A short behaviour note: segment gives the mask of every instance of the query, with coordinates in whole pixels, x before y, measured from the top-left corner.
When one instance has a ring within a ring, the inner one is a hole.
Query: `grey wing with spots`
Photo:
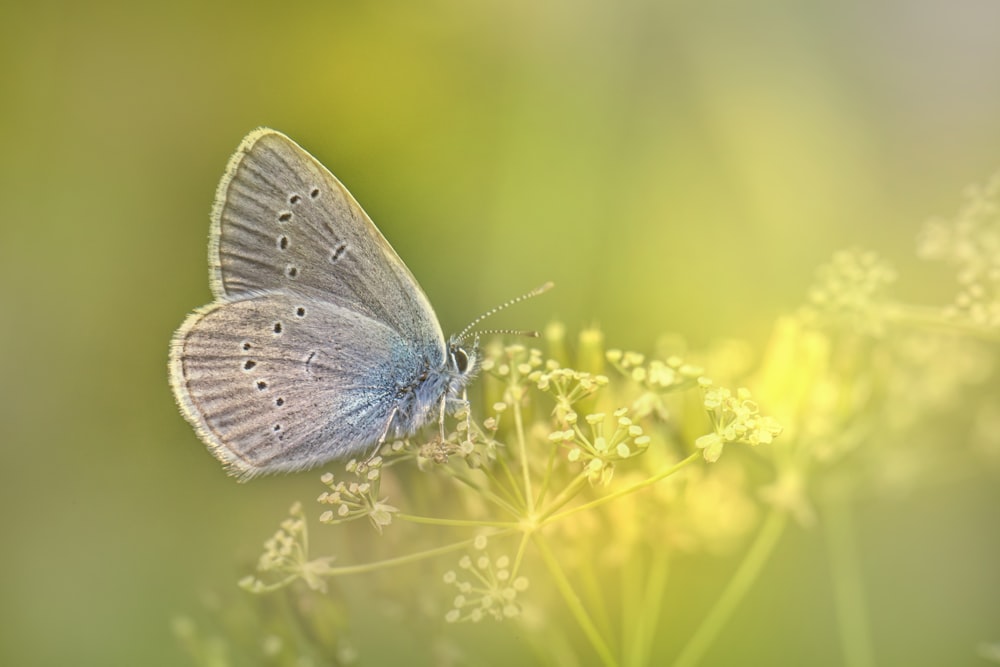
[[[397,401],[398,377],[416,377],[420,364],[394,329],[353,310],[297,294],[271,293],[234,301],[215,302],[190,315],[172,340],[170,360],[171,382],[183,413],[215,455],[235,475],[245,480],[259,474],[307,469],[335,458],[365,455],[389,428]]]
[[[210,254],[212,289],[217,298],[231,300],[263,291],[280,290],[334,303],[387,325],[420,350],[444,361],[445,341],[434,311],[415,278],[349,192],[322,164],[285,135],[265,127],[249,133],[231,159],[217,192],[212,215]]]

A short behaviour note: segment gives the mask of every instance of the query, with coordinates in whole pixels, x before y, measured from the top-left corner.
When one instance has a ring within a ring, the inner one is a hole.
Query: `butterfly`
[[[210,450],[232,474],[243,480],[267,473],[304,470],[334,459],[365,456],[387,440],[409,436],[436,419],[442,426],[445,413],[464,403],[465,389],[478,368],[478,337],[471,347],[462,342],[466,332],[446,340],[430,302],[407,267],[344,186],[324,166],[284,134],[262,127],[246,136],[230,160],[217,191],[212,213],[209,248],[211,289],[215,300],[189,315],[173,337],[170,347],[170,383],[181,411]],[[549,289],[548,283],[504,306]]]

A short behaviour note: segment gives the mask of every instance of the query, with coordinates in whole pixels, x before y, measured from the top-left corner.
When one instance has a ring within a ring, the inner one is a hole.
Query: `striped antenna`
[[[540,335],[538,331],[532,330],[500,329],[491,329],[472,332],[476,336],[497,334],[504,335],[512,335],[525,337],[538,338]]]
[[[455,340],[462,341],[468,336],[470,332],[478,323],[502,310],[520,302],[539,295],[554,287],[554,283],[550,281],[528,292],[506,302],[484,313],[471,322],[462,332],[455,337]],[[482,334],[494,334],[492,333],[522,335],[530,337],[538,337],[538,333],[533,331],[505,330],[490,330],[477,333]]]

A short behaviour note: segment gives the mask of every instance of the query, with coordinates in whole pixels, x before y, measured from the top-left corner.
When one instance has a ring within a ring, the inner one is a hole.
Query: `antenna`
[[[531,330],[503,329],[491,329],[489,330],[485,330],[473,332],[476,336],[498,334],[502,335],[513,335],[534,338],[539,338],[539,331]]]
[[[527,299],[540,295],[554,287],[554,283],[550,281],[528,292],[506,302],[482,314],[471,322],[454,340],[462,341],[478,323],[502,310]],[[530,337],[538,337],[538,333],[531,331],[528,332],[516,330],[492,330],[479,333],[487,334],[491,333],[524,335]]]

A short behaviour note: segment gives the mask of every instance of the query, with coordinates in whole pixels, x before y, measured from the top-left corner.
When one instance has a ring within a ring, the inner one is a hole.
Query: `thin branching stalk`
[[[685,646],[674,663],[674,667],[694,667],[698,665],[728,622],[736,608],[756,581],[783,533],[787,522],[787,513],[773,508],[769,513],[749,550],[732,578],[721,595]]]
[[[845,667],[871,667],[875,664],[869,628],[869,622],[854,526],[852,511],[849,499],[836,492],[829,492],[825,499],[822,525],[826,528],[826,544],[829,556],[836,612]]]
[[[607,667],[617,667],[618,663],[607,643],[601,635],[559,563],[558,559],[552,551],[543,536],[535,532],[533,539],[552,577],[555,584],[574,617],[603,664]]]

